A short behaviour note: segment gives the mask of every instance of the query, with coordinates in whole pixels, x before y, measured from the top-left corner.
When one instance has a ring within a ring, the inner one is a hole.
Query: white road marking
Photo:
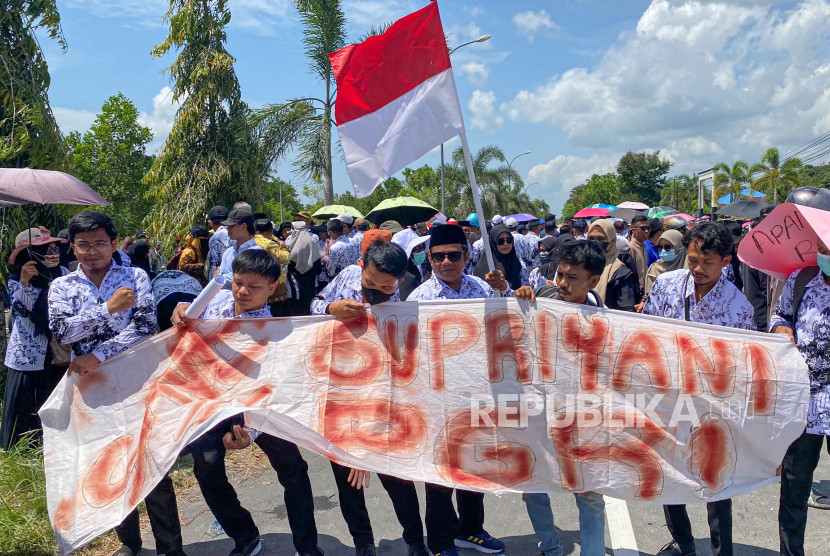
[[[606,496],[605,497],[605,509],[611,541],[611,547],[615,556],[639,556],[639,552],[630,517],[626,501]]]

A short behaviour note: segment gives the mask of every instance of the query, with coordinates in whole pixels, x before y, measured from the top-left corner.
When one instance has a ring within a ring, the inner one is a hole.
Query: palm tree
[[[256,137],[265,154],[269,168],[295,146],[300,150],[294,165],[297,171],[307,178],[323,184],[324,203],[331,204],[334,200],[332,173],[332,116],[336,92],[333,74],[328,54],[345,46],[346,40],[345,26],[346,20],[339,0],[294,0],[299,12],[303,29],[305,53],[311,70],[325,85],[325,93],[322,98],[314,97],[297,98],[278,104],[270,104],[252,112],[251,123]]]
[[[754,164],[750,170],[751,174],[760,173],[764,174],[752,184],[768,195],[772,194],[774,204],[778,204],[779,192],[783,198],[793,189],[801,186],[800,171],[804,164],[799,158],[790,158],[781,163],[779,151],[776,147],[771,147],[761,156],[761,162]]]
[[[499,212],[509,214],[528,209],[524,205],[521,210],[513,210],[522,204],[522,199],[527,196],[522,193],[523,185],[521,177],[517,171],[504,164],[497,167],[492,167],[493,162],[506,160],[502,149],[494,145],[482,147],[473,157],[473,168],[480,191],[482,206],[486,215],[491,216]],[[459,191],[460,204],[467,212],[475,210],[465,164],[463,151],[461,146],[453,152],[452,163],[445,172],[445,183],[454,183]]]
[[[728,164],[722,162],[715,165],[714,170],[713,186],[715,190],[715,196],[719,198],[723,193],[730,194],[732,201],[740,200],[743,186],[750,182],[750,169],[748,164],[744,160],[739,160],[734,162],[731,168]]]

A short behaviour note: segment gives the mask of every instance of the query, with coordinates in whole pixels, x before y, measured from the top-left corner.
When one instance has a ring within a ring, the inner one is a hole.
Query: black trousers
[[[337,486],[341,512],[346,522],[356,548],[374,543],[373,533],[370,520],[365,502],[364,492],[353,487],[348,482],[350,468],[331,462],[332,468]],[[390,497],[397,517],[403,528],[403,538],[407,544],[423,544],[423,527],[420,515],[419,503],[415,486],[413,482],[382,474],[377,474],[382,485]]]
[[[484,516],[484,494],[458,489],[454,490],[458,507],[457,515],[452,500],[453,489],[435,484],[425,483],[426,499],[426,513],[425,517],[428,548],[434,553],[453,548],[455,538],[479,534],[483,530]]]
[[[7,368],[7,373],[3,405],[2,422],[0,426],[0,447],[5,451],[9,450],[22,436],[31,431],[40,431],[41,423],[37,414],[40,408],[46,401],[65,373],[67,367],[50,365],[51,354],[47,353],[45,370],[23,371]]]
[[[707,503],[708,521],[710,529],[710,536],[713,556],[732,556],[733,552],[732,537],[732,503],[731,498],[719,501]],[[670,533],[679,546],[683,556],[695,555],[695,544],[691,525],[685,505],[663,505],[667,525]]]
[[[174,487],[169,475],[165,475],[161,482],[150,492],[144,500],[156,545],[157,554],[176,555],[183,555],[181,529]],[[134,509],[115,529],[117,535],[120,541],[137,553],[142,546],[142,542],[138,510]]]
[[[238,415],[223,421],[191,445],[189,449],[194,459],[194,472],[207,505],[227,534],[240,546],[250,542],[260,534],[249,512],[242,506],[234,489],[227,477],[224,460],[226,451],[221,441],[224,434],[232,430],[233,425],[243,423],[242,415]],[[313,496],[307,471],[308,467],[295,444],[263,433],[256,441],[277,473],[278,479],[284,488],[284,498],[295,547],[300,554],[317,553],[317,531],[314,517]]]
[[[809,434],[805,432],[792,443],[787,452],[782,463],[782,468],[779,510],[780,555],[785,556],[804,556],[804,540],[808,509],[807,502],[809,498],[814,473],[819,461],[824,435]],[[830,442],[828,442],[828,452],[830,452]]]

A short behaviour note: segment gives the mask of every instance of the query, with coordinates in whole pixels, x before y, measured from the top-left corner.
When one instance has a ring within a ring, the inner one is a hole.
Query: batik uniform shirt
[[[224,252],[219,269],[219,274],[225,277],[229,284],[233,279],[233,274],[232,265],[233,261],[238,254],[250,249],[262,249],[257,243],[255,238],[253,237],[237,248],[234,243]]]
[[[410,293],[406,301],[412,301],[446,299],[452,300],[461,299],[471,299],[490,298],[494,297],[494,291],[487,282],[473,275],[462,275],[462,283],[458,291],[454,290],[433,273],[432,277]],[[507,289],[501,293],[502,297],[511,297],[515,294],[508,284]]]
[[[793,303],[795,280],[800,271],[796,271],[789,278],[785,284],[777,307],[769,323],[770,332],[776,326],[786,326],[794,329],[797,346],[808,366],[810,382],[810,400],[808,410],[806,433],[830,435],[830,289],[820,271],[806,286],[797,316],[793,316]]]
[[[226,226],[220,226],[209,239],[209,254],[208,258],[209,268],[209,272],[208,276],[213,276],[221,264],[223,256],[226,250],[232,247],[233,243],[228,234]]]
[[[350,251],[348,257],[348,262],[351,266],[351,264],[356,264],[360,260],[361,256],[361,247],[363,235],[363,232],[359,232],[348,238],[349,240]]]
[[[722,274],[713,288],[697,303],[695,299],[694,279],[688,269],[680,269],[660,275],[655,282],[643,308],[642,313],[676,319],[685,320],[685,299],[689,299],[689,309],[690,321],[700,323],[749,330],[756,330],[753,307],[744,294]]]
[[[352,260],[354,252],[348,237],[342,235],[333,242],[329,248],[328,260],[326,263],[326,269],[329,281],[333,280],[343,269],[357,262],[356,260]]]
[[[523,239],[530,249],[530,254],[531,262],[525,261],[529,269],[530,268],[534,268],[541,265],[540,251],[539,248],[540,237],[536,234],[534,232],[528,231],[527,235],[523,236]]]
[[[9,279],[8,286],[11,303],[10,307],[14,316],[13,324],[8,339],[4,363],[9,368],[20,371],[38,371],[43,369],[48,348],[48,340],[45,334],[37,334],[31,316],[36,302],[43,289],[30,285],[24,288],[18,280]],[[61,266],[62,275],[66,275],[69,271]]]
[[[311,303],[311,315],[323,315],[327,314],[327,309],[330,304],[337,301],[346,299],[363,302],[361,277],[362,273],[362,267],[355,265],[351,265],[342,271],[319,293],[314,297]],[[401,301],[397,288],[388,301],[393,302]]]
[[[526,238],[517,232],[510,232],[514,240],[514,249],[518,258],[523,261],[524,261],[527,266],[531,260],[531,256],[529,246],[525,239]]]
[[[540,268],[536,267],[531,270],[528,277],[528,285],[535,290],[547,284],[547,278],[540,272]]]
[[[96,287],[84,273],[82,265],[74,272],[53,281],[49,293],[49,326],[55,339],[61,343],[71,345],[71,358],[91,353],[102,361],[113,357],[153,335],[157,330],[157,317],[149,278],[143,269],[119,266],[113,261],[100,286]],[[119,287],[128,287],[135,292],[136,303],[134,307],[111,315],[106,303]]]

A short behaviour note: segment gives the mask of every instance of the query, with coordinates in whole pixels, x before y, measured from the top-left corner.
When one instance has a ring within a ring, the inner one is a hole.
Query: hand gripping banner
[[[245,411],[247,425],[287,439],[345,465],[410,479],[491,492],[567,492],[591,490],[624,499],[673,504],[722,499],[752,491],[776,481],[776,471],[790,443],[803,432],[809,393],[806,366],[792,343],[782,336],[760,334],[538,299],[536,305],[509,299],[381,304],[364,319],[346,322],[325,317],[197,322],[186,328],[168,330],[105,363],[87,375],[66,377],[40,412],[44,428],[49,513],[63,553],[83,545],[119,523],[160,480],[186,446],[223,419]]]

